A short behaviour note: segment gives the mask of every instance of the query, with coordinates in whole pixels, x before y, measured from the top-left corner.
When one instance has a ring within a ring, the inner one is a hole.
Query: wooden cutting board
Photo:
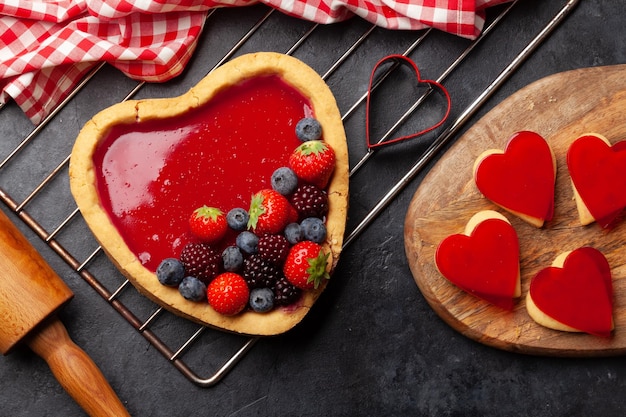
[[[537,81],[520,90],[498,105],[468,130],[439,160],[420,185],[411,201],[405,220],[405,248],[412,274],[425,299],[442,319],[462,334],[481,343],[501,349],[529,354],[563,356],[605,356],[626,353],[626,218],[615,228],[609,231],[602,230],[598,225],[580,226],[565,158],[569,144],[578,136],[591,132],[602,134],[612,143],[626,139],[626,65],[582,69],[556,74]],[[585,334],[561,332],[539,326],[526,314],[525,299],[530,280],[539,270],[549,266],[558,254],[581,246],[592,246],[604,253],[612,269],[614,289],[614,313],[615,329],[611,338],[602,338]],[[522,295],[512,312],[502,310],[460,290],[439,274],[434,263],[434,252],[440,241],[449,235],[463,232],[466,223],[474,213],[484,209],[500,210],[511,222],[519,235],[521,265]],[[530,130],[540,134],[548,141],[556,156],[557,166],[554,219],[539,230],[498,208],[479,193],[472,179],[472,168],[475,158],[485,150],[492,148],[503,149],[508,139],[515,131]]]

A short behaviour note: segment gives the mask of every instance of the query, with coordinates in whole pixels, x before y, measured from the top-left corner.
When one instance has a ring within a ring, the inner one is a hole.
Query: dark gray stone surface
[[[88,284],[14,216],[10,214],[77,295],[60,314],[75,342],[91,355],[133,416],[398,416],[616,416],[625,414],[626,364],[622,357],[575,359],[526,356],[494,349],[469,340],[446,325],[429,307],[415,285],[404,254],[403,225],[406,209],[424,174],[413,180],[368,228],[345,250],[329,289],[302,324],[283,336],[259,340],[246,357],[214,387],[200,388],[187,379]],[[467,125],[521,87],[544,76],[575,68],[626,63],[626,1],[584,0],[486,104]],[[136,84],[106,66],[25,149],[0,171],[0,186],[20,203],[68,153],[79,128],[97,111],[123,98]],[[452,121],[566,2],[529,0],[518,3],[500,25],[445,82],[453,97]],[[0,416],[80,416],[82,412],[56,382],[43,361],[24,348],[0,360]],[[176,96],[194,85],[267,10],[263,5],[243,9],[218,11],[208,22],[195,55],[184,74],[166,84],[144,86],[137,97]],[[418,158],[427,143],[413,142],[380,151],[351,181],[349,232]],[[385,55],[403,52],[419,33],[376,30],[327,81],[344,113],[365,90],[373,64]],[[346,47],[370,27],[357,18],[348,22],[319,28],[294,54],[323,74]],[[286,51],[311,24],[275,13],[238,53],[260,50]],[[202,335],[183,359],[205,379],[245,340],[208,331]],[[66,168],[25,209],[51,232],[74,206],[68,191]],[[436,78],[468,41],[434,31],[412,55],[426,78]],[[0,151],[3,159],[33,128],[12,103],[0,111]],[[79,259],[84,259],[96,246],[80,218],[72,222],[57,239]],[[191,324],[167,315],[150,327],[175,351],[196,328]],[[363,106],[346,123],[352,165],[365,153]],[[98,256],[88,267],[105,286],[115,289],[123,280],[103,256]],[[143,321],[154,311],[154,306],[130,289],[119,297]],[[382,126],[404,108],[393,95],[376,114]],[[406,122],[401,131],[410,132],[420,126],[418,116]]]

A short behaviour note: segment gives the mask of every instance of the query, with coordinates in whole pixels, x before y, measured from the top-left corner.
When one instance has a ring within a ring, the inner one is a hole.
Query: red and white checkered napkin
[[[131,78],[153,82],[163,82],[181,73],[194,50],[209,9],[216,7],[236,7],[262,2],[289,15],[320,23],[331,23],[344,20],[356,15],[379,26],[391,29],[417,30],[432,27],[467,38],[477,37],[484,25],[484,8],[511,0],[0,0],[0,104],[13,99],[36,125],[57,106],[89,70],[102,61],[110,63]]]

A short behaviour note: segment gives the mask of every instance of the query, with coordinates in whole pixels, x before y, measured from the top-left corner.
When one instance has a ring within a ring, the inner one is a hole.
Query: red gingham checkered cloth
[[[262,2],[289,15],[324,24],[342,21],[356,15],[376,25],[390,29],[415,30],[431,27],[471,39],[479,35],[484,23],[484,8],[511,0],[0,0],[0,104],[13,98],[33,123],[38,124],[69,94],[74,86],[99,62],[108,62],[131,78],[153,82],[166,81],[181,73],[193,52],[209,9],[217,7],[239,7]]]

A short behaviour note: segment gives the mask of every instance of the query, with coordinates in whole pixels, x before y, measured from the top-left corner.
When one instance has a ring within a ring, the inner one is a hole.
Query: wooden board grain
[[[580,69],[553,75],[535,82],[520,90],[498,105],[475,124],[444,154],[419,186],[409,206],[405,221],[405,250],[414,279],[429,304],[441,318],[460,333],[483,344],[506,350],[530,354],[562,356],[604,356],[626,354],[626,218],[608,232],[596,225],[580,226],[565,157],[569,144],[577,137],[585,133],[594,132],[604,135],[612,143],[626,139],[626,65]],[[541,269],[550,265],[558,254],[581,246],[593,246],[604,253],[612,269],[614,288],[614,310],[615,330],[611,338],[602,338],[584,334],[561,332],[539,326],[526,314],[525,299],[531,278]],[[474,213],[484,209],[494,209],[503,213],[511,222],[518,233],[520,244],[522,295],[512,312],[499,309],[460,290],[440,275],[434,264],[434,252],[440,241],[450,234],[462,233],[466,223]],[[473,182],[472,169],[475,158],[485,150],[492,148],[503,149],[508,139],[515,131],[531,130],[540,134],[548,141],[556,156],[557,166],[554,219],[538,230],[499,208],[482,196]]]

